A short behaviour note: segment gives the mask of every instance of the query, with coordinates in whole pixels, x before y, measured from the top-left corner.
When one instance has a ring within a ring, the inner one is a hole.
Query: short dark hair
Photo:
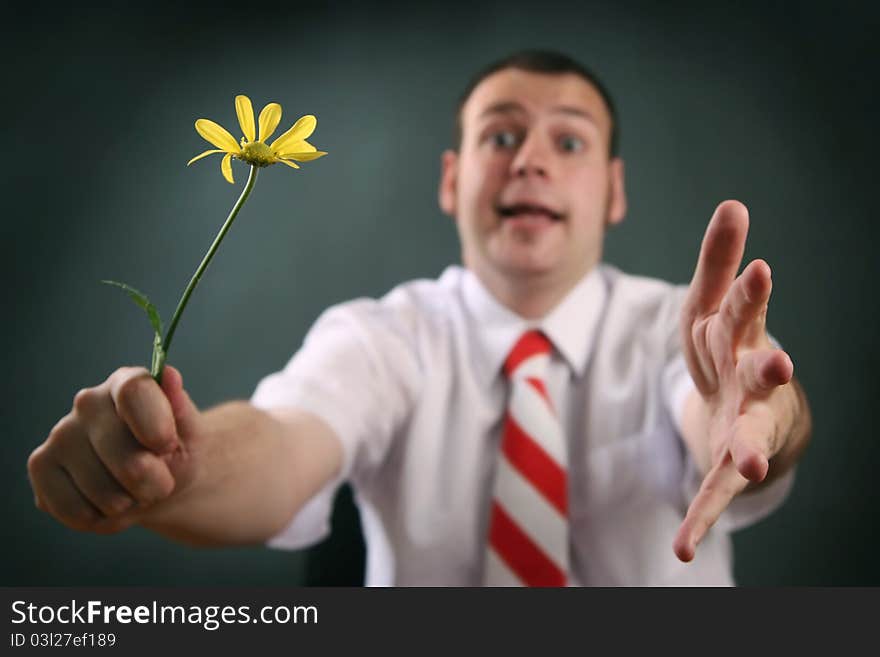
[[[607,107],[611,120],[611,130],[609,146],[609,158],[619,155],[619,134],[618,119],[614,103],[606,87],[593,72],[569,56],[558,52],[546,50],[521,50],[505,57],[489,65],[472,78],[459,99],[456,112],[454,132],[454,142],[459,148],[462,137],[462,108],[476,87],[486,78],[499,71],[510,68],[536,73],[557,74],[572,73],[579,76],[594,87],[599,93]]]

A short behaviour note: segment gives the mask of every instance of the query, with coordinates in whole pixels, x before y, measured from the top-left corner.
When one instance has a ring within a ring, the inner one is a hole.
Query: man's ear
[[[457,203],[458,156],[456,151],[448,149],[441,155],[441,174],[438,191],[438,200],[441,210],[448,215],[454,217]]]
[[[608,225],[613,225],[618,224],[623,221],[627,208],[627,203],[625,190],[624,171],[624,161],[619,157],[614,157],[610,163],[610,194],[608,216],[607,221]]]

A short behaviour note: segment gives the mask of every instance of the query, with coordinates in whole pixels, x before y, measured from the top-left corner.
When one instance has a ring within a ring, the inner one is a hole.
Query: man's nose
[[[527,134],[520,146],[511,164],[511,172],[513,176],[522,177],[536,176],[547,178],[550,164],[548,146],[537,133],[532,132]]]

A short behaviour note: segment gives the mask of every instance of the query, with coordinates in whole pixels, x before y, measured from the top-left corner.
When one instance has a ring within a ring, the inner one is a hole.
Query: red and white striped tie
[[[568,581],[569,564],[567,504],[567,451],[563,432],[545,385],[552,345],[542,332],[535,330],[524,333],[504,363],[504,371],[511,383],[509,404],[503,425],[500,454],[489,521],[489,535],[485,583],[490,586],[565,586]]]

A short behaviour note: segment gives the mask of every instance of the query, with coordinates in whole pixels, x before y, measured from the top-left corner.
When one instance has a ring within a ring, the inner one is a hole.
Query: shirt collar
[[[599,320],[607,295],[606,287],[598,267],[593,267],[574,287],[553,310],[540,320],[527,320],[507,308],[492,296],[474,273],[467,269],[463,270],[463,295],[466,306],[473,322],[472,328],[475,332],[478,350],[474,357],[485,380],[491,382],[500,372],[505,359],[519,338],[528,329],[539,328],[548,336],[575,376],[579,377],[583,375],[591,350]]]

